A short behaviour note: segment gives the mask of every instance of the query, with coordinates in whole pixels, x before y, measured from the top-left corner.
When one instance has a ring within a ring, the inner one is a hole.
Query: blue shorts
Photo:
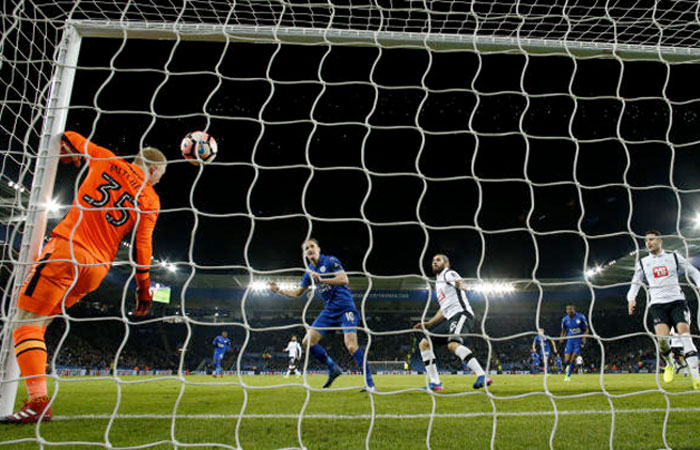
[[[582,339],[580,338],[574,338],[572,339],[568,339],[566,343],[565,352],[565,354],[570,354],[575,353],[580,355],[581,354],[581,350],[580,345]]]
[[[358,311],[354,310],[339,312],[330,312],[324,309],[315,320],[312,325],[313,328],[322,335],[326,335],[328,332],[334,330],[322,329],[317,328],[336,327],[341,327],[344,334],[345,333],[356,333],[360,322],[360,315]]]
[[[215,351],[213,358],[214,361],[222,360],[224,357],[225,352],[221,351]]]

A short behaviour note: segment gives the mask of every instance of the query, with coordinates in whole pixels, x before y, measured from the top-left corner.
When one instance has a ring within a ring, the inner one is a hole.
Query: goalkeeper
[[[274,282],[270,282],[268,286],[271,291],[288,297],[297,298],[304,294],[313,283],[324,302],[324,310],[320,313],[303,339],[301,343],[309,349],[309,353],[328,367],[328,379],[322,388],[328,388],[337,377],[341,375],[342,371],[322,346],[317,344],[327,332],[329,327],[342,327],[345,346],[352,355],[358,367],[364,371],[366,386],[363,391],[374,392],[375,387],[369,365],[364,362],[364,350],[358,346],[357,329],[360,323],[360,315],[356,308],[352,295],[348,287],[348,278],[339,260],[333,256],[320,254],[320,247],[316,239],[311,238],[304,242],[302,246],[304,254],[308,262],[308,270],[304,275],[298,287],[291,289],[282,289]]]
[[[167,160],[158,149],[148,147],[141,150],[132,163],[127,162],[107,149],[90,142],[77,133],[68,131],[61,136],[61,161],[79,166],[84,159],[90,165],[86,177],[79,187],[74,203],[67,215],[51,232],[51,238],[44,247],[43,254],[33,267],[20,291],[17,312],[12,322],[15,355],[27,388],[28,399],[17,413],[0,418],[0,423],[36,423],[42,415],[44,422],[52,418],[46,380],[47,350],[45,340],[45,332],[52,319],[73,305],[86,294],[98,288],[115,258],[120,243],[135,229],[137,298],[135,316],[146,316],[152,305],[149,271],[152,253],[152,235],[160,208],[160,200],[153,187],[165,173]]]

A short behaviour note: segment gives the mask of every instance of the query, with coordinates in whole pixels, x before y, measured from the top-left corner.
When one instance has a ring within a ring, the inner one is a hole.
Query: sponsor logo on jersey
[[[438,302],[442,302],[445,298],[446,297],[442,289],[439,289],[437,292],[437,298]]]
[[[652,268],[652,271],[655,278],[659,278],[667,276],[669,275],[668,268],[665,266],[658,266]]]

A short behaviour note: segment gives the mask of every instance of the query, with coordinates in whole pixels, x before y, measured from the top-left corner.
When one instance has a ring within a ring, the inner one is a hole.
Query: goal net
[[[500,1],[306,0],[70,2],[12,0],[0,11],[0,107],[1,279],[0,416],[16,411],[26,393],[15,359],[12,332],[18,292],[49,231],[68,210],[87,169],[58,164],[57,135],[71,129],[127,158],[146,145],[161,148],[169,159],[166,174],[156,188],[161,198],[151,273],[159,293],[151,314],[144,321],[133,316],[133,240],[125,241],[102,286],[56,318],[47,331],[49,391],[55,420],[1,431],[0,445],[21,446],[292,448],[496,447],[501,448],[697,448],[697,400],[691,380],[680,371],[672,385],[661,380],[663,361],[641,290],[636,314],[628,316],[625,297],[648,230],[661,230],[665,245],[698,266],[700,183],[698,99],[700,16],[697,3],[686,1]],[[330,389],[322,389],[326,369],[304,349],[293,379],[285,347],[293,334],[301,341],[322,308],[313,293],[294,301],[270,292],[268,281],[293,290],[307,269],[300,244],[313,236],[325,253],[340,258],[362,320],[357,337],[376,376],[378,393],[358,393],[365,383],[338,327],[319,342],[346,372]],[[446,254],[466,285],[476,321],[464,338],[495,384],[473,391],[474,374],[440,343],[433,346],[446,391],[432,392],[425,377],[419,342],[433,333],[413,328],[435,314],[432,256]],[[529,359],[540,327],[551,337],[563,360],[568,338],[559,336],[567,302],[587,317],[589,338],[569,383],[562,380],[567,361]],[[194,167],[179,152],[180,138],[199,129],[216,138],[219,152],[214,162]],[[234,348],[224,354],[220,371],[211,359],[213,338],[226,330]],[[693,313],[691,331],[697,338],[697,298],[689,277],[680,276]],[[583,428],[590,431],[581,447],[568,441]]]

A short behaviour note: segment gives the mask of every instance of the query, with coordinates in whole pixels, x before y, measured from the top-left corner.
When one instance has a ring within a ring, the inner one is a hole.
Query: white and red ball
[[[193,164],[198,165],[201,163],[208,163],[214,160],[217,154],[218,148],[215,139],[207,133],[202,131],[195,131],[187,134],[181,142],[181,150],[183,157]]]

